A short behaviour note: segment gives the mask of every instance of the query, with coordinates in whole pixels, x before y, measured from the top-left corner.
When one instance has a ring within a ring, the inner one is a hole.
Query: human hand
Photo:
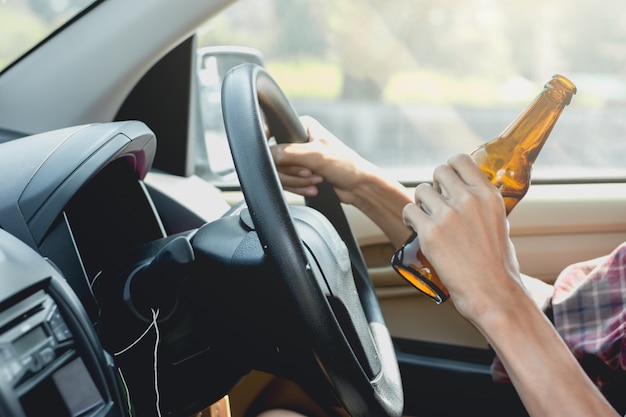
[[[403,221],[417,232],[423,253],[431,263],[448,289],[452,299],[459,312],[471,321],[479,320],[481,315],[498,307],[498,302],[510,302],[508,295],[521,289],[519,268],[514,248],[509,236],[509,228],[503,200],[499,192],[487,179],[471,157],[465,154],[458,154],[449,159],[448,163],[436,168],[433,175],[433,185],[427,183],[421,184],[415,189],[415,203],[407,204],[403,211]]]
[[[300,119],[308,133],[309,141],[305,143],[290,143],[271,145],[270,150],[278,171],[279,177],[285,190],[307,197],[317,196],[317,184],[326,181],[332,184],[341,201],[349,204],[353,203],[352,190],[359,184],[363,170],[371,168],[371,164],[342,142],[313,118],[308,116],[302,116]]]

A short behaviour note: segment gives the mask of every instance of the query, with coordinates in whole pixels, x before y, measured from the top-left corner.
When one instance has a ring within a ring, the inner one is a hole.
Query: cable
[[[154,360],[154,382],[155,386],[156,402],[155,404],[158,416],[161,417],[160,404],[160,396],[158,384],[158,374],[157,370],[158,356],[158,348],[160,335],[157,323],[157,321],[159,310],[151,309],[153,316],[153,323],[155,330]]]
[[[154,326],[155,332],[155,340],[153,354],[154,362],[153,360],[154,382],[154,386],[156,398],[155,405],[158,417],[162,416],[160,408],[160,395],[158,381],[158,347],[160,340],[160,334],[157,321],[159,314],[159,309],[151,309],[153,318],[152,322],[148,326],[145,330],[138,338],[125,348],[115,353],[114,356],[121,355],[130,349],[143,339],[150,329]],[[126,384],[120,369],[118,368],[124,384]],[[130,404],[129,409],[130,411]]]

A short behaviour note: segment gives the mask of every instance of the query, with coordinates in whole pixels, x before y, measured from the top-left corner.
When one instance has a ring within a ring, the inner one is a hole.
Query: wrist
[[[410,234],[410,230],[404,223],[402,219],[402,211],[405,206],[413,201],[405,187],[400,183],[385,176],[375,165],[371,167],[359,169],[359,180],[351,191],[352,197],[352,204],[361,211],[380,228],[394,246],[398,247],[404,244]]]
[[[505,329],[509,329],[516,326],[527,317],[531,310],[535,311],[542,314],[519,282],[511,279],[506,285],[500,287],[497,292],[485,294],[479,297],[474,297],[467,300],[456,301],[455,304],[460,313],[476,327],[487,339],[491,339],[495,335],[501,334]]]

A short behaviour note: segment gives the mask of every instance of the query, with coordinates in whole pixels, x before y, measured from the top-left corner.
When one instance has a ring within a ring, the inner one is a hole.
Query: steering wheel
[[[278,142],[304,142],[309,139],[294,109],[278,85],[263,67],[253,64],[242,64],[232,69],[225,77],[222,88],[222,107],[226,130],[234,163],[251,218],[265,253],[274,264],[310,336],[314,355],[335,394],[351,417],[380,416],[400,417],[403,410],[403,391],[395,350],[359,248],[351,232],[338,198],[329,184],[322,184],[319,196],[307,201],[307,205],[321,212],[329,219],[346,246],[351,265],[350,280],[340,276],[340,285],[325,282],[330,278],[316,276],[319,270],[312,265],[285,198],[270,152],[264,128],[263,111],[272,134]],[[352,293],[357,298],[356,306],[349,299]],[[348,289],[337,291],[338,286]]]

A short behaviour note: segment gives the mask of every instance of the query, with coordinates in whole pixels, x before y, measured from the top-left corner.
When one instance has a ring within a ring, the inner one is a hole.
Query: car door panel
[[[534,185],[525,198],[510,215],[511,238],[515,246],[522,273],[538,278],[551,284],[562,269],[573,263],[607,254],[626,238],[626,184],[572,184],[566,185]],[[456,313],[451,302],[438,305],[422,296],[393,271],[389,263],[393,248],[375,225],[352,207],[345,207],[357,239],[360,243],[392,335],[399,337],[432,342],[474,347],[486,347],[486,341],[474,328]]]

